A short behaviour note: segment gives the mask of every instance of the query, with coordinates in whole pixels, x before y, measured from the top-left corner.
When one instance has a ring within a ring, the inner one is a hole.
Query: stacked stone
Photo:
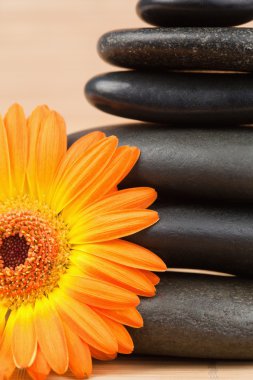
[[[241,277],[253,277],[253,130],[250,126],[253,122],[253,29],[233,27],[253,19],[253,0],[140,0],[137,6],[138,13],[145,21],[159,27],[116,31],[105,34],[99,41],[98,49],[102,58],[115,65],[134,70],[109,73],[95,77],[86,84],[86,96],[91,103],[102,110],[119,116],[152,123],[131,124],[104,128],[105,133],[118,135],[122,144],[138,145],[142,152],[141,158],[133,171],[125,181],[125,186],[152,186],[158,190],[159,198],[156,208],[159,212],[161,220],[157,225],[131,237],[132,241],[147,247],[161,256],[170,267],[214,270],[239,276],[235,277],[220,277],[200,274],[172,273],[163,274],[157,298],[142,301],[141,309],[145,319],[145,329],[133,332],[137,352],[186,357],[232,359],[253,359],[253,280]],[[70,136],[71,144],[81,133]]]

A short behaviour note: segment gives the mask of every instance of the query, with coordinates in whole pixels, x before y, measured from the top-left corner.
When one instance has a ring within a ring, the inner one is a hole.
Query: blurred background
[[[4,114],[10,103],[19,102],[24,106],[27,115],[36,105],[44,103],[55,109],[64,116],[68,126],[68,132],[82,129],[114,123],[123,119],[104,114],[88,104],[83,94],[83,88],[88,79],[99,73],[114,69],[100,59],[97,54],[96,47],[98,38],[104,33],[112,29],[145,26],[137,16],[135,10],[137,0],[45,0],[41,1],[27,0],[0,0],[0,48],[1,52],[0,73],[0,112]]]
[[[88,104],[83,95],[83,88],[88,79],[97,74],[111,70],[117,70],[102,61],[97,55],[96,46],[99,37],[107,31],[120,28],[128,28],[148,26],[137,17],[135,9],[137,0],[45,0],[41,1],[27,0],[0,0],[0,48],[1,52],[0,75],[0,112],[4,113],[11,103],[18,102],[23,105],[27,115],[36,105],[44,103],[57,110],[65,117],[69,132],[102,125],[115,124],[123,119],[102,113]]]

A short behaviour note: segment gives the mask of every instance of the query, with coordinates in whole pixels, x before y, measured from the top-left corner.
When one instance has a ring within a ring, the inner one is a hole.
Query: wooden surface
[[[100,35],[109,30],[120,28],[146,26],[138,18],[135,13],[136,0],[45,0],[41,1],[27,0],[0,0],[0,47],[1,51],[0,76],[0,110],[2,114],[10,104],[17,101],[24,105],[27,114],[38,104],[45,103],[62,113],[67,122],[69,132],[76,131],[81,129],[124,122],[124,119],[104,114],[90,106],[86,101],[83,95],[83,86],[88,79],[97,74],[107,71],[116,69],[102,62],[96,53],[96,43]],[[110,380],[118,379],[127,380],[158,380],[162,379],[177,380],[241,380],[253,379],[253,367],[252,363],[227,362],[185,361],[157,358],[136,358],[126,357],[109,363],[95,362],[93,379]],[[27,379],[25,374],[21,370],[13,375],[13,380]],[[50,380],[60,378],[51,374]]]

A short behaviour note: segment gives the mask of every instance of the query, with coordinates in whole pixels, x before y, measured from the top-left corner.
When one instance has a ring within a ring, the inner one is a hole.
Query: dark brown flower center
[[[17,234],[13,236],[10,236],[4,239],[0,248],[0,255],[3,262],[3,268],[7,267],[15,269],[19,265],[24,263],[28,256],[29,246],[24,236],[21,237]]]

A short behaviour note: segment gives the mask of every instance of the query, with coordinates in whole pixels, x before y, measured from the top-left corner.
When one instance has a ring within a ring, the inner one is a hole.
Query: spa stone
[[[169,27],[174,26],[209,26],[213,27],[218,26],[233,26],[243,24],[252,20],[253,18],[253,4],[252,0],[140,0],[137,5],[137,12],[142,19],[148,23],[153,25]]]
[[[107,33],[100,38],[98,45],[98,51],[101,57],[106,61],[114,65],[127,68],[157,70],[183,70],[238,71],[253,72],[253,28],[143,28],[141,29],[126,29]],[[152,72],[149,77],[152,78]]]
[[[123,71],[104,74],[94,77],[86,84],[85,91],[86,96],[90,103],[102,111],[119,116],[136,120],[163,123],[204,124],[253,124],[253,75],[247,74],[210,74],[188,73],[155,73],[132,71]]]

